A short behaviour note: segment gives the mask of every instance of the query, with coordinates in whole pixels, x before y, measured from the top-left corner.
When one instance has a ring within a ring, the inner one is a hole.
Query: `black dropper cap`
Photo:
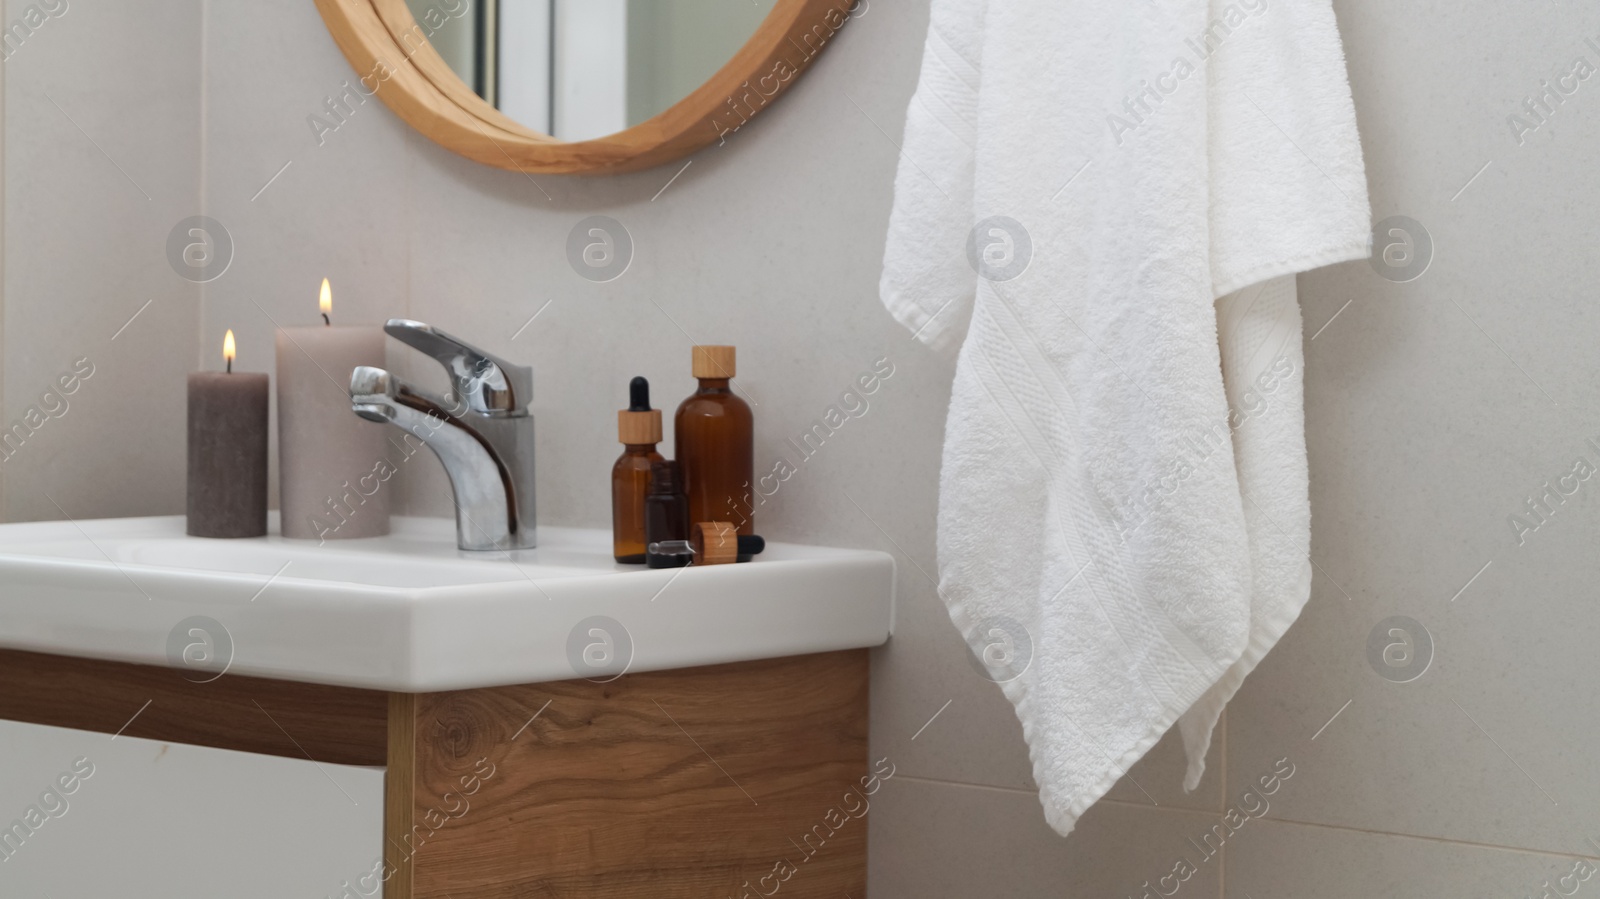
[[[629,392],[630,398],[629,412],[646,412],[650,410],[649,391],[649,384],[647,379],[641,376],[635,376],[630,382]]]
[[[648,381],[643,377],[634,377],[629,384],[630,407],[618,411],[618,440],[628,446],[654,445],[662,439],[662,422],[660,410],[650,408]]]

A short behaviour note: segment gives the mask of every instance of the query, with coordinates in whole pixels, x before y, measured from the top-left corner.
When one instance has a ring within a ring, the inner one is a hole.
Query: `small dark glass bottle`
[[[661,410],[649,408],[648,381],[642,377],[635,377],[630,384],[630,408],[618,412],[618,432],[625,449],[614,465],[612,473],[614,557],[618,563],[645,564],[647,540],[645,514],[646,502],[653,464],[664,461],[656,448],[662,436]]]
[[[689,519],[688,504],[681,490],[679,467],[676,461],[657,461],[652,465],[650,487],[645,509],[646,545],[689,539]],[[650,568],[684,567],[689,560],[681,556],[656,554],[647,552],[645,560]]]
[[[730,381],[735,375],[735,348],[731,346],[694,346],[692,358],[693,375],[700,381],[698,390],[682,402],[675,415],[675,458],[682,467],[683,488],[688,500],[690,521],[727,521],[734,524],[741,535],[753,535],[753,415],[748,405],[730,390]]]

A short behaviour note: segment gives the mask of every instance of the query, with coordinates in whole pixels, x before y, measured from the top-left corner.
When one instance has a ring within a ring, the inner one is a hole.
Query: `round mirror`
[[[667,162],[714,142],[725,141],[792,84],[850,18],[866,12],[867,0],[316,0],[331,33],[356,71],[362,93],[375,96],[424,134],[452,151],[491,165],[531,172],[599,173],[633,170]]]

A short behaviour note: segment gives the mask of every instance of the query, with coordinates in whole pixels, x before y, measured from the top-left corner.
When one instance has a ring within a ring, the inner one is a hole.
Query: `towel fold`
[[[1048,822],[1062,833],[1178,720],[1191,761],[1186,786],[1197,784],[1216,717],[1248,672],[1295,618],[1309,593],[1309,530],[1301,385],[1303,363],[1293,273],[1368,254],[1369,224],[1364,174],[1336,25],[1328,0],[1109,4],[1073,0],[934,0],[919,85],[910,104],[880,287],[884,304],[920,341],[958,352],[941,476],[938,539],[939,590],[955,622],[1018,710]]]

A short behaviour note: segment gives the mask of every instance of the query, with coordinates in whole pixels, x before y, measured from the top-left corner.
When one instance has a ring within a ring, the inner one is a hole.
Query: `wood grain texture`
[[[300,683],[226,674],[210,683],[193,683],[177,669],[0,649],[0,718],[97,732],[339,764],[374,766],[386,764],[387,693],[379,691]]]
[[[417,759],[416,746],[418,695],[395,693],[390,696],[388,725],[389,739],[388,767],[385,773],[385,830],[383,874],[385,878],[384,899],[413,899],[413,868],[410,862],[413,853],[406,835],[414,834]]]
[[[391,801],[406,787],[394,767],[408,761],[414,768],[410,811],[389,814],[391,853],[411,859],[391,880],[386,899],[624,899],[713,899],[780,894],[797,899],[865,896],[867,796],[876,789],[867,761],[868,659],[865,649],[746,663],[627,675],[608,683],[577,681],[418,695],[398,701],[391,721],[409,720],[412,731],[392,734]]]
[[[731,135],[788,90],[849,19],[859,0],[779,0],[750,40],[707,83],[661,114],[618,133],[591,140],[567,142],[536,132],[508,118],[476,95],[451,70],[427,40],[427,29],[415,21],[403,0],[315,0],[328,28],[365,88],[418,131],[451,151],[491,166],[533,173],[602,174],[637,170],[669,162]]]

